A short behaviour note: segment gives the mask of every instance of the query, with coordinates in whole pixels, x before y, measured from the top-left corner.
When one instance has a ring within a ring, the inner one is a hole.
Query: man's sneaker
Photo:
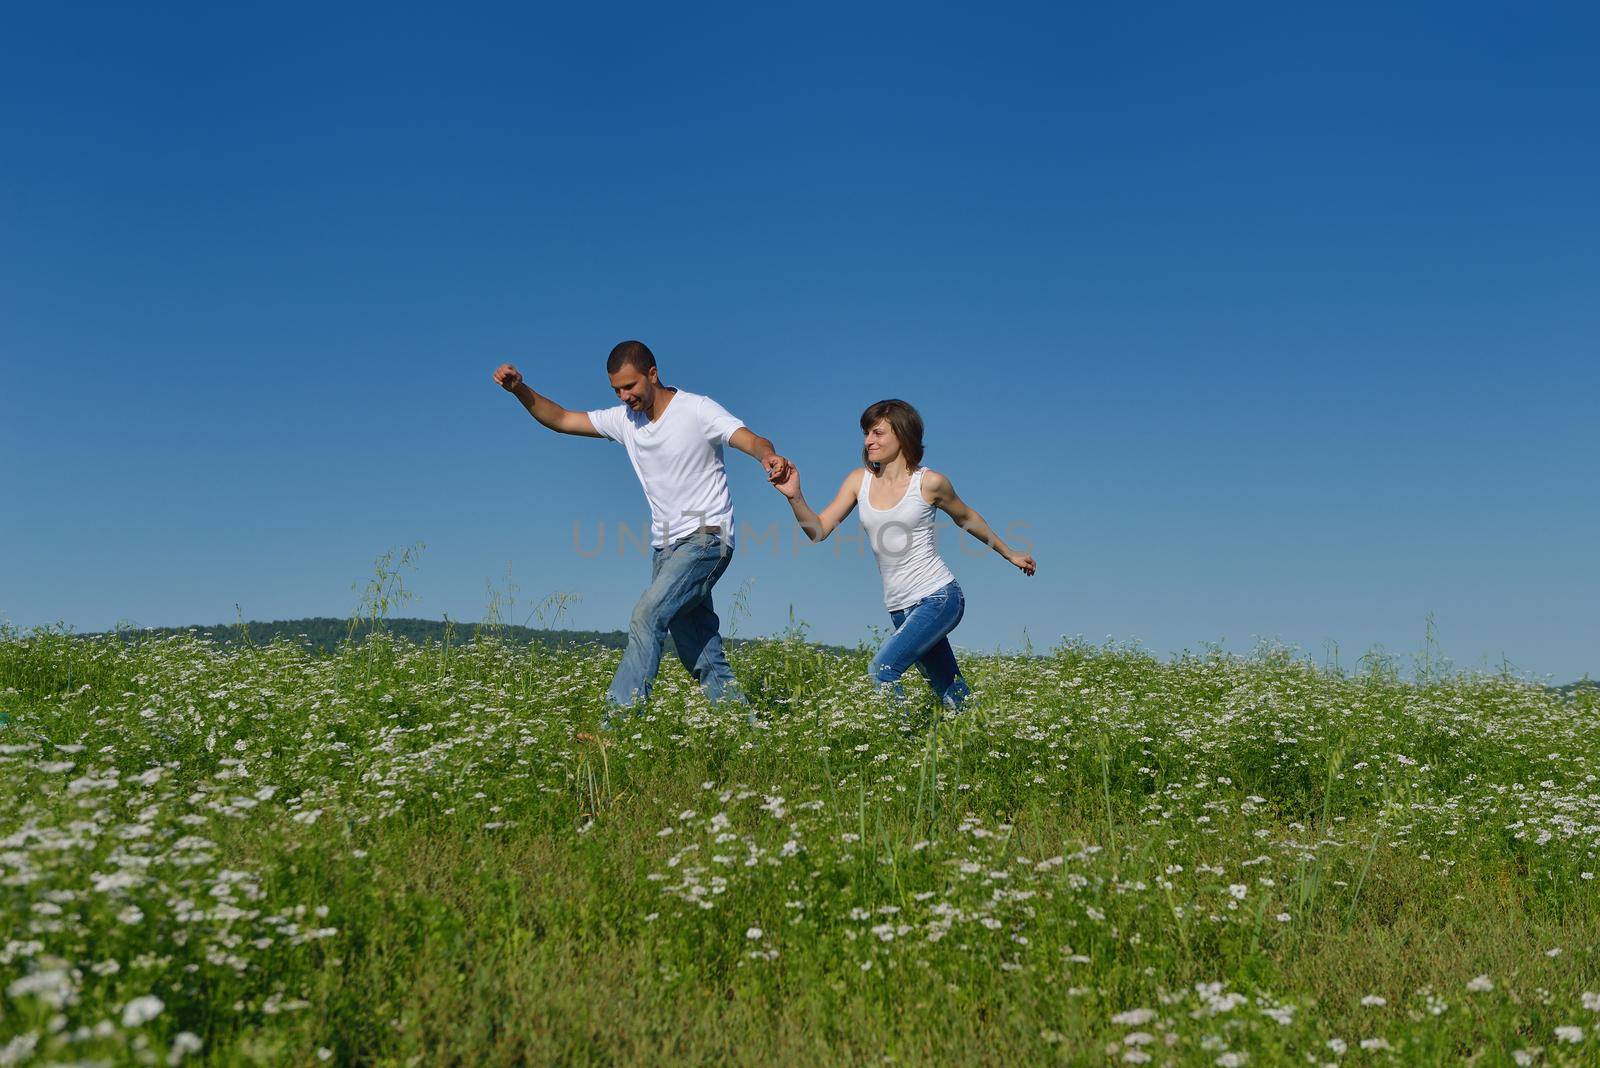
[[[623,729],[628,720],[638,715],[636,710],[626,707],[608,704],[603,706],[599,722],[599,730],[606,732],[611,732]]]

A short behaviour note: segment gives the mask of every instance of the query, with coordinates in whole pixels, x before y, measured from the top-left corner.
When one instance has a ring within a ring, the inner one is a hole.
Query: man
[[[610,726],[618,713],[645,702],[657,673],[669,631],[678,655],[714,705],[725,702],[749,705],[727,664],[712,603],[711,589],[728,567],[734,547],[733,511],[723,460],[723,445],[730,445],[762,462],[771,483],[785,480],[792,469],[789,461],[776,453],[770,441],[753,433],[711,398],[661,384],[655,358],[646,344],[633,340],[620,343],[610,353],[606,368],[620,405],[585,412],[568,410],[529,388],[513,364],[502,364],[493,374],[494,381],[516,396],[539,423],[559,433],[611,439],[624,445],[650,505],[652,517],[652,582],[633,609],[626,649],[607,694],[603,726]]]

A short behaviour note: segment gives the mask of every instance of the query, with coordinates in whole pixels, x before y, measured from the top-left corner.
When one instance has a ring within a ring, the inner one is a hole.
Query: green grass
[[[1508,678],[1349,676],[1321,671],[1283,650],[1162,662],[1132,649],[1066,644],[1047,657],[969,656],[964,665],[980,699],[959,718],[886,708],[865,685],[866,655],[829,653],[793,640],[736,649],[735,672],[770,718],[761,731],[709,708],[679,667],[666,665],[648,716],[603,740],[591,737],[617,652],[482,642],[446,648],[380,637],[324,657],[284,643],[226,649],[188,636],[132,641],[37,632],[0,641],[0,1062],[500,1064],[527,1063],[719,1063],[1424,1064],[1600,1064],[1600,700],[1591,688],[1559,693]]]

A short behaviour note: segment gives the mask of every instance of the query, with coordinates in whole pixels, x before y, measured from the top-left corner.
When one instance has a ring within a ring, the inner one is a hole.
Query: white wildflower
[[[75,998],[75,987],[71,977],[65,969],[51,968],[36,971],[12,981],[6,988],[7,995],[14,999],[26,995],[33,996],[51,1008],[61,1009]]]
[[[173,1037],[170,1049],[168,1061],[169,1065],[177,1065],[186,1055],[199,1052],[203,1046],[203,1041],[194,1033],[187,1031],[181,1031]]]
[[[126,1028],[136,1028],[159,1016],[165,1006],[161,999],[153,995],[145,995],[131,1000],[124,1007],[122,1013],[122,1025]]]
[[[14,1037],[5,1045],[0,1047],[0,1066],[7,1066],[20,1064],[31,1057],[37,1045],[39,1036],[31,1032]]]

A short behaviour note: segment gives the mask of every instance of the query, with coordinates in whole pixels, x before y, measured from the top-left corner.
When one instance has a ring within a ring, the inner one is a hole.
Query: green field
[[[829,653],[796,640],[749,643],[732,651],[735,670],[769,719],[763,730],[710,709],[677,664],[666,665],[648,716],[601,741],[592,735],[617,651],[484,641],[451,647],[379,636],[328,656],[287,643],[226,648],[190,636],[131,641],[41,632],[0,637],[0,1063],[545,1063],[1598,1064],[1600,1049],[1600,699],[1591,688],[1559,693],[1514,679],[1433,674],[1407,681],[1380,659],[1353,675],[1323,670],[1284,650],[1160,660],[1133,649],[1065,644],[1046,657],[968,656],[965,667],[980,699],[958,718],[885,707],[865,685],[866,654]]]

